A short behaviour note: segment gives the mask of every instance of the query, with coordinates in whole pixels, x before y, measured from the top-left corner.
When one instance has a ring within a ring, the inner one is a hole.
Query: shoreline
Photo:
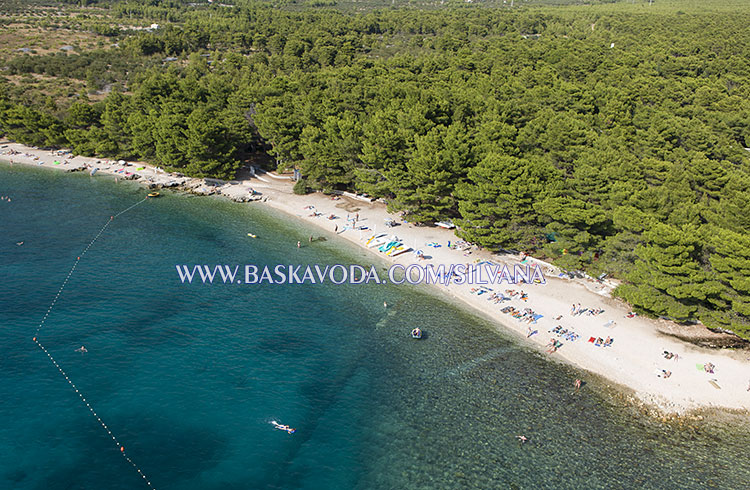
[[[674,337],[681,327],[669,322],[641,317],[627,318],[628,307],[609,295],[614,284],[556,277],[557,269],[540,261],[533,261],[540,263],[547,284],[487,285],[493,291],[480,294],[471,291],[477,285],[433,285],[434,290],[458,306],[490,320],[496,328],[512,332],[521,344],[543,353],[550,340],[561,342],[563,346],[547,356],[583,371],[578,377],[585,380],[591,373],[627,392],[624,397],[656,409],[656,413],[681,416],[704,410],[725,409],[732,411],[750,411],[750,350],[707,349]],[[493,254],[471,247],[470,251],[449,249],[446,243],[459,241],[451,230],[403,224],[387,229],[384,220],[398,218],[387,213],[383,204],[342,197],[336,200],[318,193],[303,195],[292,194],[292,180],[270,174],[224,183],[194,179],[166,172],[142,162],[131,162],[128,166],[116,161],[78,156],[65,158],[63,153],[37,149],[3,140],[0,144],[0,159],[5,162],[71,171],[89,171],[97,167],[95,174],[111,175],[128,180],[135,180],[149,188],[173,188],[197,194],[217,194],[240,202],[260,200],[277,210],[339,236],[392,264],[444,265],[473,263],[479,260],[512,266],[520,263],[519,257]],[[374,231],[400,237],[405,246],[423,250],[428,259],[421,261],[410,251],[392,258],[363,245]],[[521,310],[528,308],[543,316],[531,325],[500,312],[506,305]],[[505,294],[506,290],[525,291],[528,295],[528,301],[515,297],[496,304],[488,299],[492,293]],[[580,303],[582,308],[605,310],[599,315],[571,315],[572,303]],[[573,341],[551,332],[557,325],[580,336]],[[358,225],[369,229],[363,230],[346,227],[346,215],[359,216]],[[597,346],[588,339],[615,339],[609,347]],[[698,370],[698,366],[707,363],[715,365],[714,373]],[[678,354],[679,360],[664,358],[663,351]],[[529,326],[538,332],[529,338],[525,335]],[[307,206],[312,206],[321,215],[313,217]],[[325,218],[332,214],[339,218],[332,220]],[[672,372],[666,379],[662,370]],[[9,149],[20,153],[8,156]],[[425,246],[433,242],[440,247]]]

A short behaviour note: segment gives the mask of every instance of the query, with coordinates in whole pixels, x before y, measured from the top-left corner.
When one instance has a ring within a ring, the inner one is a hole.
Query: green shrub
[[[295,184],[293,188],[293,190],[294,194],[303,195],[307,194],[310,190],[307,182],[306,179],[299,179]]]

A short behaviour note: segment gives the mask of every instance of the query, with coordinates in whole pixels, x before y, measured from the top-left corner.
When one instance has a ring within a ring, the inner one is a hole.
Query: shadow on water
[[[29,474],[27,471],[20,469],[15,469],[17,470],[12,470],[5,473],[4,478],[7,481],[12,485],[10,486],[16,486],[24,482],[28,478]]]
[[[336,371],[335,376],[304,385],[301,390],[301,396],[308,400],[309,410],[305,422],[298,427],[293,441],[288,448],[285,455],[272,465],[260,481],[269,482],[264,488],[297,488],[305,475],[301,469],[295,470],[291,469],[301,451],[315,436],[321,421],[330,409],[336,404],[346,387],[366,361],[365,355],[361,352],[360,355],[351,356],[347,358],[347,363]]]
[[[120,438],[128,441],[127,453],[151,480],[156,488],[182,488],[203,472],[216,466],[228,442],[212,431],[183,424],[173,418],[143,412],[110,417],[112,426],[121,428]],[[59,429],[55,439],[63,436],[67,439],[61,449],[65,449],[65,465],[57,464],[55,470],[45,474],[36,486],[39,490],[53,488],[79,489],[106,488],[112,490],[146,488],[140,476],[132,471],[121,471],[119,465],[130,465],[121,456],[105,433],[87,419],[77,420],[75,433],[71,434],[68,427]],[[16,476],[23,475],[19,469]]]
[[[174,298],[161,296],[157,299],[139,303],[136,309],[130,311],[127,317],[112,324],[110,328],[126,335],[132,345],[152,345],[166,343],[180,345],[185,345],[191,342],[192,337],[188,332],[188,328],[170,321],[171,318],[175,318],[184,313],[184,304]],[[156,329],[155,326],[162,326],[172,323],[170,327]]]
[[[296,357],[301,357],[312,351],[317,350],[318,344],[312,341],[308,338],[302,335],[295,334],[293,330],[282,334],[271,335],[261,338],[257,344],[257,348],[264,352]]]
[[[143,462],[144,471],[149,470],[149,474],[156,476],[163,482],[162,487],[183,488],[182,482],[193,481],[195,477],[217,465],[228,445],[227,439],[215,431],[182,423],[167,415],[157,416],[145,413],[130,415],[114,421],[120,427],[127,427],[133,435],[128,437],[131,441],[129,451],[136,457],[140,456],[138,460]]]

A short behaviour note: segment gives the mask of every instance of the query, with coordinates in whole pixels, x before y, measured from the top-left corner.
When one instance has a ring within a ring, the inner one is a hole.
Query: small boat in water
[[[422,331],[418,328],[414,328],[411,332],[411,334],[412,338],[417,339],[421,339],[422,337]]]
[[[158,192],[152,192],[148,194],[149,199],[150,198],[155,198],[160,196],[160,193]]]

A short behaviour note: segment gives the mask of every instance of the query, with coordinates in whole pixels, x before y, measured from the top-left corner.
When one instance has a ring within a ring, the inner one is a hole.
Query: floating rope
[[[83,394],[51,354],[38,339],[39,333],[57,302],[78,264],[86,253],[113,221],[114,219],[131,210],[149,198],[144,198],[126,209],[112,216],[89,243],[77,258],[74,263],[52,301],[36,330],[33,340],[38,347],[42,350],[79,397],[93,416],[107,433],[115,444],[124,458],[137,472],[142,478],[148,487],[154,489],[153,485],[143,472],[131,458],[127,454],[124,447],[97,413]]]
[[[82,258],[112,222],[116,218],[147,200],[149,198],[145,198],[111,217],[99,231],[76,259],[72,267],[59,289],[45,314],[35,332],[35,337],[38,336],[39,332],[44,325],[49,315],[56,304],[63,290],[66,286],[69,280]]]

